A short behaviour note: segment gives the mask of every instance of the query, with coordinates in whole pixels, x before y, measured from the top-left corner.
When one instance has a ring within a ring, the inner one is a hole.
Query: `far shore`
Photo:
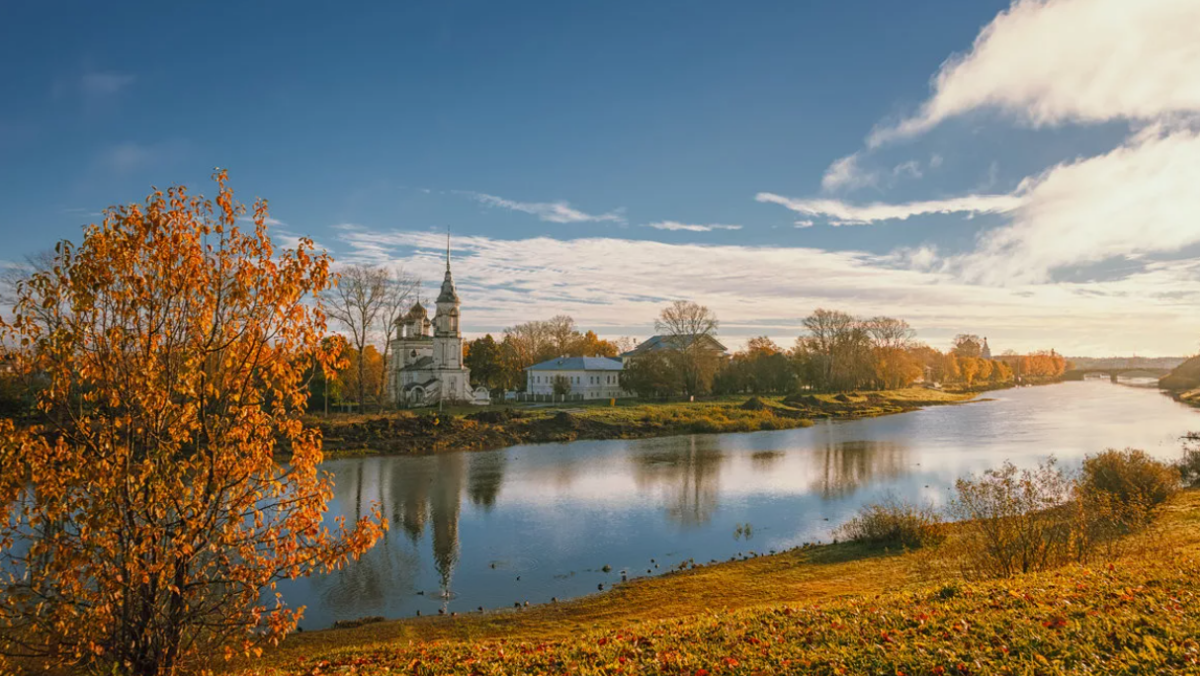
[[[379,455],[424,455],[463,450],[488,450],[523,444],[567,442],[581,440],[634,439],[691,434],[710,434],[789,429],[810,426],[818,419],[855,419],[909,412],[923,407],[967,403],[993,387],[960,392],[911,387],[893,390],[763,396],[743,395],[719,397],[693,402],[649,402],[631,399],[611,402],[569,402],[551,405],[496,405],[485,407],[457,407],[447,410],[394,411],[375,414],[339,414],[311,419],[322,430],[327,458]]]

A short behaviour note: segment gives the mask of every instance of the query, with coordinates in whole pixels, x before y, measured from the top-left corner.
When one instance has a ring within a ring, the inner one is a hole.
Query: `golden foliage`
[[[369,548],[387,526],[378,512],[356,524],[327,526],[322,519],[333,489],[329,476],[317,470],[323,456],[319,431],[302,424],[307,372],[336,369],[337,342],[322,342],[326,318],[306,300],[330,285],[329,259],[303,238],[294,250],[275,251],[267,234],[267,204],[260,200],[252,207],[253,230],[236,227],[246,208],[234,202],[224,171],[216,173],[216,201],[190,196],[182,186],[152,193],[145,202],[109,209],[102,224],[89,226],[81,245],[59,244],[53,266],[23,283],[11,321],[0,321],[0,341],[15,346],[15,369],[44,374],[47,384],[37,402],[44,424],[26,429],[0,419],[0,643],[0,655],[40,658],[51,664],[105,663],[136,674],[173,673],[192,656],[256,652],[260,641],[275,642],[294,627],[303,609],[286,608],[272,592],[276,580],[334,568]]]

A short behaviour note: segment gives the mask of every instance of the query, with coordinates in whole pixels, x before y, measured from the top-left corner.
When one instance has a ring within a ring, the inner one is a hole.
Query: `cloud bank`
[[[998,108],[1034,126],[1076,122],[1101,122],[1114,119],[1151,120],[1200,110],[1200,55],[1200,3],[1189,0],[1019,0],[982,30],[967,53],[948,58],[933,79],[931,96],[914,115],[894,124],[877,127],[868,138],[868,147],[920,134],[952,117],[986,107]]]
[[[557,239],[545,237],[512,240],[460,236],[454,240],[455,273],[465,305],[464,322],[470,332],[496,331],[519,322],[564,313],[604,335],[649,335],[654,316],[670,299],[693,299],[715,309],[722,321],[722,334],[738,345],[740,337],[768,334],[788,343],[801,332],[800,320],[817,307],[834,307],[866,315],[885,314],[906,318],[921,331],[921,337],[942,348],[956,332],[967,330],[999,338],[998,349],[1054,348],[1068,352],[1137,351],[1142,354],[1174,354],[1191,351],[1194,336],[1200,334],[1200,314],[1189,310],[1200,291],[1200,261],[1153,264],[1120,280],[1097,283],[987,287],[971,284],[942,269],[918,270],[900,256],[796,247],[678,244],[609,238]],[[341,228],[337,243],[342,261],[403,262],[407,270],[427,280],[438,280],[444,267],[444,236],[438,233]],[[1171,329],[1148,336],[1139,328],[1151,322]]]

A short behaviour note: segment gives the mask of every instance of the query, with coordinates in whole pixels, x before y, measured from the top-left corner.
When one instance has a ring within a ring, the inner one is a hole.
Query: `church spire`
[[[452,278],[450,264],[450,235],[447,231],[446,266],[446,270],[444,280],[441,287],[441,291],[437,299],[438,304],[449,303],[458,304],[459,300],[455,290]]]

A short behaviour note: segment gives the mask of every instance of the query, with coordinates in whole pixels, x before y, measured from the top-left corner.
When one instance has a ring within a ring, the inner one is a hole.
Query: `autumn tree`
[[[576,339],[571,349],[567,352],[568,356],[599,357],[615,358],[622,351],[615,342],[600,339],[595,332],[588,330]]]
[[[323,522],[332,480],[317,469],[322,459],[320,431],[303,424],[307,372],[337,357],[322,343],[326,319],[305,300],[329,287],[329,259],[304,238],[292,250],[276,251],[268,236],[266,202],[254,204],[251,230],[236,227],[246,208],[235,203],[221,171],[215,201],[190,196],[182,186],[152,193],[145,202],[107,210],[103,223],[88,227],[81,245],[59,244],[52,268],[34,274],[21,285],[12,317],[0,320],[0,343],[13,346],[17,371],[47,373],[48,385],[38,396],[39,424],[29,427],[0,422],[0,656],[44,659],[49,666],[138,674],[174,674],[196,656],[257,650],[261,641],[277,642],[301,616],[270,592],[277,580],[332,569],[369,548],[386,526],[377,512],[350,526]],[[50,325],[38,318],[41,311],[50,312]]]
[[[374,345],[368,344],[362,352],[351,347],[346,349],[343,361],[336,377],[345,391],[356,395],[360,392],[369,392],[368,403],[380,404],[378,398],[382,396],[386,385],[386,376],[384,359],[381,353]]]
[[[864,322],[852,315],[839,311],[819,308],[802,321],[809,334],[799,338],[793,354],[793,361],[807,360],[807,363],[798,363],[799,370],[813,378],[807,383],[819,389],[836,390],[859,389],[874,378],[874,365],[872,357],[873,341]]]
[[[361,355],[371,339],[371,334],[376,328],[378,319],[388,300],[390,276],[386,268],[360,265],[351,265],[344,268],[334,280],[334,286],[319,294],[324,311],[347,331],[351,347]],[[364,411],[367,397],[369,377],[363,371],[367,364],[361,359],[356,366],[359,370],[354,389],[360,412]]]

